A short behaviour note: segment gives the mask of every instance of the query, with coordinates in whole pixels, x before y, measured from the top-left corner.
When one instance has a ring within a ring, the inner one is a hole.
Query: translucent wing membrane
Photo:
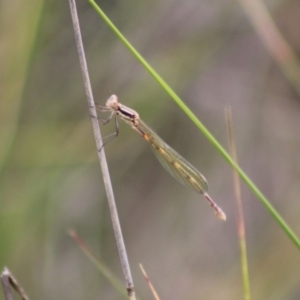
[[[194,167],[179,154],[162,140],[160,137],[143,122],[140,119],[139,124],[139,128],[145,133],[148,138],[148,141],[151,145],[155,155],[160,162],[169,173],[182,184],[197,192],[202,194],[208,190],[208,185],[206,180],[204,176]]]

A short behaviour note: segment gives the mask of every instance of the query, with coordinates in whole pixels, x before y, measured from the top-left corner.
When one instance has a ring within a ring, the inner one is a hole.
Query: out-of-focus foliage
[[[31,299],[119,299],[119,295],[86,259],[67,235],[67,229],[75,228],[96,253],[118,276],[122,277],[93,137],[78,60],[67,1],[14,1],[2,0],[0,4],[0,206],[0,267],[8,266],[25,288]],[[143,119],[174,148],[204,173],[210,184],[210,193],[225,211],[228,218],[226,223],[219,221],[202,198],[174,181],[156,160],[147,144],[125,124],[121,124],[120,136],[105,147],[109,164],[122,227],[138,295],[145,300],[151,297],[137,265],[142,262],[162,299],[242,299],[241,280],[231,170],[215,150],[116,38],[86,1],[78,1],[78,9],[94,95],[100,104],[113,93],[119,96],[120,101],[138,111]],[[223,145],[227,143],[223,108],[232,105],[240,164],[272,202],[296,232],[300,231],[299,205],[300,147],[300,99],[263,46],[237,2],[220,0],[182,1],[163,0],[159,1],[103,1],[97,2],[116,25],[141,53],[187,103]],[[250,276],[253,299],[299,299],[299,252],[249,190],[243,187],[243,195],[247,232]],[[281,32],[296,51],[300,48],[299,31],[299,1],[281,1],[269,7]],[[113,123],[103,128],[104,135],[114,131]]]

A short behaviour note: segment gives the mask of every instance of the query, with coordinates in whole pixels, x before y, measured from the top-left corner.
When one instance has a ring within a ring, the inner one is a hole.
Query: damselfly
[[[107,124],[115,116],[116,131],[115,135],[118,136],[119,132],[118,120],[118,116],[127,123],[143,137],[151,146],[157,158],[169,173],[182,184],[203,195],[213,209],[216,215],[222,220],[226,220],[226,215],[218,205],[212,199],[207,192],[208,186],[206,179],[199,171],[168,145],[149,127],[141,120],[137,112],[119,103],[117,95],[112,95],[107,101],[105,106],[96,105],[97,109],[103,112],[110,112],[111,114],[107,120],[100,120],[102,124]]]

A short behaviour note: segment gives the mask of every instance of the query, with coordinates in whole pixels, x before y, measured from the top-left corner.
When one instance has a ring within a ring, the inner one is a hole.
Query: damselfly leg
[[[118,136],[120,131],[118,121],[117,114],[114,113],[116,112],[112,112],[107,107],[96,104],[96,107],[99,111],[104,112],[111,112],[109,116],[107,119],[101,119],[94,116],[90,116],[94,118],[95,118],[103,125],[105,125],[109,123],[114,116],[115,126],[115,132],[106,136],[105,135],[102,139],[103,143],[101,147],[98,151],[100,152],[105,145],[106,145]],[[104,142],[105,139],[110,139],[108,140]]]

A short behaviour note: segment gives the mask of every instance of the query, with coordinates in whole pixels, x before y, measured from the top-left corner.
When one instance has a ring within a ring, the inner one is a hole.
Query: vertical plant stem
[[[94,135],[98,151],[98,155],[103,176],[104,184],[107,196],[109,206],[118,249],[123,273],[125,279],[127,292],[130,299],[135,299],[135,295],[133,281],[123,237],[119,220],[115,201],[112,187],[107,164],[105,153],[103,146],[102,139],[96,112],[88,71],[81,35],[78,17],[76,7],[75,0],[69,0],[69,1],[73,24],[76,43],[85,87],[89,110],[91,118]]]
[[[233,168],[233,182],[236,202],[237,208],[237,221],[238,235],[240,248],[241,260],[242,276],[243,280],[244,300],[251,300],[250,293],[250,281],[249,276],[247,254],[246,239],[246,235],[244,218],[241,192],[240,179],[236,168]],[[235,136],[234,133],[234,128],[231,107],[226,110],[226,121],[228,134],[229,146],[231,155],[234,161],[238,164],[238,160],[237,156]]]

